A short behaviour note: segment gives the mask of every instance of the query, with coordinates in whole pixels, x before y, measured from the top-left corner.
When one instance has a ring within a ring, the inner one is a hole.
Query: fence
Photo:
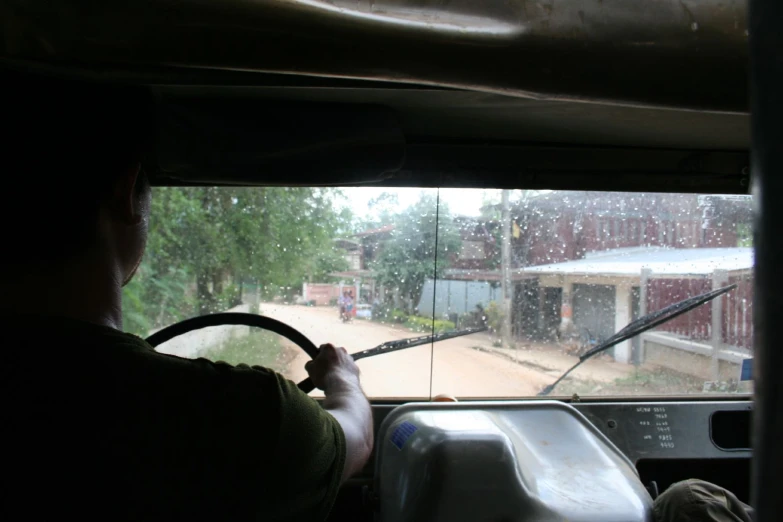
[[[745,274],[729,277],[729,284],[738,284],[738,287],[723,298],[723,324],[722,338],[724,342],[730,345],[737,346],[748,349],[753,349],[753,280],[751,274]]]
[[[303,299],[306,301],[315,301],[316,306],[324,306],[329,305],[331,300],[336,300],[340,295],[340,287],[335,284],[321,284],[303,283]]]
[[[753,282],[751,274],[730,275],[726,284],[738,284],[737,288],[720,297],[721,321],[720,339],[723,344],[746,349],[752,349],[753,337],[752,311],[753,305]],[[649,279],[647,283],[647,312],[653,312],[676,302],[711,290],[714,284],[710,276],[702,278],[663,278],[657,277]],[[669,332],[696,341],[709,341],[713,340],[712,323],[713,306],[706,304],[673,319],[656,328],[656,330]]]
[[[452,314],[462,315],[469,312],[475,311],[476,305],[480,304],[485,307],[492,301],[499,302],[501,297],[501,289],[497,287],[493,288],[491,284],[487,282],[448,280],[437,280],[437,285],[430,279],[425,282],[418,305],[420,315],[433,315],[433,292],[435,292],[434,307],[434,316],[439,317],[448,317]]]

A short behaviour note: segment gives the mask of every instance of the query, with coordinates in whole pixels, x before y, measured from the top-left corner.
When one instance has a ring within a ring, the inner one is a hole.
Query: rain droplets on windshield
[[[582,365],[559,384],[553,395],[636,395],[749,392],[751,383],[743,379],[743,367],[752,356],[752,290],[753,262],[750,196],[514,190],[428,189],[265,187],[156,188],[147,253],[136,278],[124,289],[124,329],[143,336],[187,317],[229,310],[263,314],[287,322],[318,344],[331,341],[355,353],[391,340],[481,326],[489,331],[361,360],[364,390],[372,397],[426,398],[444,393],[461,397],[522,397],[535,395],[589,350],[638,317],[718,287],[737,283],[736,290],[613,348]],[[276,333],[250,331],[249,327],[219,327],[190,333],[158,348],[165,353],[271,367],[294,380],[305,378],[306,355]]]

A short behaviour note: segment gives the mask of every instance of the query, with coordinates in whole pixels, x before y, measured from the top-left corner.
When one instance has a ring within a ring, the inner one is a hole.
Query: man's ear
[[[137,196],[136,185],[141,182],[140,177],[140,164],[136,163],[133,167],[129,167],[120,175],[119,175],[114,188],[113,214],[127,225],[131,226],[138,225],[143,219],[143,213]]]

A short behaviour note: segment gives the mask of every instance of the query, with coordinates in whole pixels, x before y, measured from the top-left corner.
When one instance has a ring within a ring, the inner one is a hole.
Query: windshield
[[[264,187],[155,188],[147,256],[124,293],[124,329],[144,337],[163,327],[189,317],[228,310],[263,314],[293,326],[318,345],[329,341],[356,353],[392,340],[483,326],[485,331],[360,360],[363,389],[372,398],[430,398],[443,393],[460,398],[534,397],[588,351],[635,319],[686,298],[734,283],[735,290],[588,360],[557,385],[551,395],[676,395],[751,391],[747,378],[753,337],[752,310],[753,261],[750,196],[516,190]],[[159,352],[270,367],[297,381],[305,378],[306,354],[277,334],[229,325],[192,332],[159,346]]]

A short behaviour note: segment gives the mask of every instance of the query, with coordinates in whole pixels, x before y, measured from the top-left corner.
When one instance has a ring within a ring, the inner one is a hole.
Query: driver
[[[267,369],[184,359],[156,353],[142,339],[122,332],[122,288],[132,277],[142,259],[148,230],[151,189],[140,166],[155,117],[147,93],[133,89],[23,76],[5,71],[2,75],[5,134],[2,147],[5,190],[3,209],[2,324],[4,336],[1,403],[4,440],[4,519],[155,520],[271,520],[324,520],[330,511],[341,483],[365,465],[373,445],[371,410],[359,384],[359,370],[345,349],[326,344],[305,369],[326,397],[320,405],[279,374]]]

